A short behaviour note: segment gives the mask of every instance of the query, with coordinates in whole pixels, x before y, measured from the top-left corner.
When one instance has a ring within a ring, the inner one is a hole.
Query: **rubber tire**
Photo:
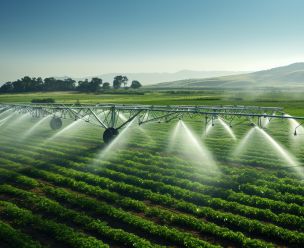
[[[51,121],[50,120],[50,125],[51,129],[56,130],[60,129],[62,126],[62,122],[61,118],[57,117],[53,117]]]
[[[119,134],[118,130],[112,127],[111,128],[107,128],[104,132],[103,135],[103,139],[104,143],[108,144],[109,143]]]

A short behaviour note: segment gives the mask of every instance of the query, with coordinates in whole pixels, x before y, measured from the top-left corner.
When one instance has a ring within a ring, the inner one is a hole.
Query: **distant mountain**
[[[260,87],[258,88],[271,87],[291,87],[304,86],[304,63],[296,63],[286,66],[278,67],[267,70],[259,71],[251,73],[246,73],[242,74],[225,76],[196,79],[190,79],[167,82],[162,83],[154,85],[151,87],[164,88],[195,88],[206,87],[229,88],[253,88]]]
[[[131,83],[132,80],[137,80],[141,82],[145,86],[154,84],[162,82],[180,80],[187,79],[192,78],[190,79],[201,78],[199,79],[206,78],[224,76],[229,75],[233,75],[241,73],[240,71],[199,71],[183,70],[173,73],[110,73],[98,75],[96,77],[102,78],[104,82],[108,82],[112,83],[115,76],[120,75],[126,75]],[[74,78],[73,79],[78,81],[80,80],[89,79],[95,76],[88,76],[90,77]],[[55,77],[58,79],[64,79],[68,77]]]

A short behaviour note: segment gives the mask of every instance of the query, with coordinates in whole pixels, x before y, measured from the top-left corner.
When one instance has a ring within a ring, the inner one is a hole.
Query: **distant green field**
[[[17,114],[6,122],[7,112],[0,117],[0,246],[5,247],[139,247],[199,248],[204,247],[302,247],[304,242],[304,182],[301,176],[301,167],[290,168],[290,162],[262,135],[247,123],[233,126],[234,138],[217,119],[207,136],[204,124],[200,118],[186,119],[182,122],[174,121],[168,123],[152,123],[140,126],[134,123],[119,136],[117,140],[107,147],[102,140],[102,128],[83,122],[74,122],[65,118],[63,127],[58,131],[50,130],[49,117],[37,124],[39,120],[27,115]],[[101,103],[199,105],[252,105],[285,107],[287,113],[304,116],[303,101],[300,96],[286,92],[251,94],[242,92],[204,91],[180,92],[147,92],[143,95],[105,95],[64,93],[0,95],[0,102],[29,102],[34,98],[54,98],[58,102]],[[304,165],[304,132],[294,137],[287,120],[272,120],[265,131],[288,153],[296,158],[300,166]],[[241,143],[250,130],[254,130],[247,143]],[[236,155],[238,149],[244,150]]]

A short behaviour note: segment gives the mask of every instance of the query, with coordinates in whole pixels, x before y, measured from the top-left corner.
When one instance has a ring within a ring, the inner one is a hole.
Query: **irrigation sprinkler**
[[[303,123],[300,123],[299,125],[295,127],[294,134],[294,136],[297,136],[297,129],[301,126],[302,126]]]
[[[107,143],[117,136],[120,130],[127,124],[137,118],[139,125],[152,122],[163,123],[186,118],[189,119],[198,117],[204,119],[204,117],[207,125],[210,122],[213,127],[215,124],[214,120],[219,118],[230,126],[246,121],[251,125],[261,125],[261,118],[295,119],[294,120],[304,121],[304,117],[293,116],[285,115],[282,108],[276,107],[243,106],[237,105],[203,106],[205,105],[197,106],[175,105],[164,106],[162,105],[135,105],[113,104],[98,104],[94,105],[84,104],[59,104],[61,103],[45,104],[41,103],[33,104],[2,103],[0,106],[1,111],[6,110],[11,110],[18,113],[30,113],[33,117],[42,118],[49,115],[53,116],[50,122],[51,128],[55,130],[62,127],[62,119],[81,120],[101,127],[105,130],[103,134],[103,140]],[[126,118],[119,118],[120,114]]]

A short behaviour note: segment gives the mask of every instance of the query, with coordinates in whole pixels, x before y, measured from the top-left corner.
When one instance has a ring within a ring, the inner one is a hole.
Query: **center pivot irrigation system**
[[[208,124],[214,125],[214,120],[220,118],[230,126],[248,122],[249,125],[257,125],[262,127],[262,118],[275,119],[294,119],[300,122],[293,132],[295,136],[297,133],[297,128],[302,125],[303,117],[285,115],[282,108],[274,107],[242,106],[237,105],[215,106],[182,106],[172,105],[168,106],[160,105],[134,105],[112,104],[98,104],[94,105],[74,104],[58,104],[0,104],[0,114],[6,111],[12,111],[24,114],[28,113],[34,117],[39,118],[51,116],[50,127],[55,130],[62,127],[62,119],[81,120],[104,128],[103,139],[105,143],[108,143],[119,134],[119,130],[121,129],[136,118],[139,125],[151,122],[167,122],[178,119],[200,117],[206,122],[206,128]]]

